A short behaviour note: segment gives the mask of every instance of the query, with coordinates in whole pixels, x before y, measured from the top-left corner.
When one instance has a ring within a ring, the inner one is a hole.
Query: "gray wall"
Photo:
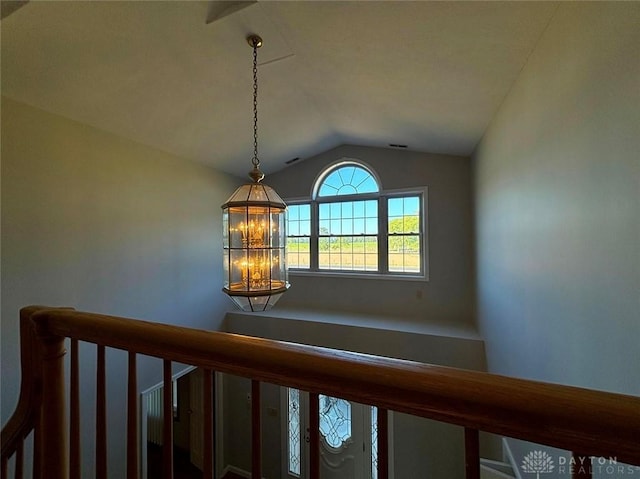
[[[487,345],[489,370],[497,373],[640,395],[640,220],[640,159],[640,4],[633,2],[562,2],[548,28],[485,135],[475,154],[479,324]]]
[[[475,288],[471,166],[469,158],[378,148],[344,145],[298,163],[264,179],[284,198],[310,198],[314,181],[327,166],[343,158],[360,159],[375,170],[385,190],[428,186],[429,282],[290,275],[291,287],[271,313],[262,316],[259,321],[241,314],[229,314],[224,328],[228,331],[258,336],[481,370],[485,369],[483,342],[477,339],[446,337],[463,331],[475,337]],[[403,478],[428,473],[434,477],[461,477],[463,473],[462,435],[459,428],[398,414],[394,426],[396,477]],[[247,380],[226,378],[225,387],[225,406],[240,427],[225,427],[226,463],[245,469],[249,467],[248,450],[241,448],[248,440],[249,413],[245,399],[250,387]],[[266,415],[266,408],[280,409],[279,388],[266,384],[263,388],[265,478],[274,479],[280,472],[280,421]],[[331,323],[327,318],[330,314],[347,317],[346,322],[353,321],[352,325]],[[435,326],[440,333],[432,336],[423,330]],[[368,323],[383,324],[383,329],[377,329]]]
[[[314,181],[323,169],[344,157],[361,160],[373,168],[381,179],[383,189],[387,190],[422,186],[428,186],[429,264],[430,280],[422,282],[291,276],[291,289],[281,300],[279,306],[337,310],[347,312],[385,315],[390,318],[400,318],[421,323],[433,321],[474,324],[475,306],[471,177],[470,162],[468,158],[429,154],[383,148],[359,147],[346,145],[305,160],[266,178],[265,182],[276,189],[283,198],[310,197]]]
[[[221,204],[235,188],[236,180],[210,169],[3,97],[2,102],[2,340],[2,424],[6,422],[15,407],[19,388],[19,353],[18,312],[21,307],[32,304],[72,306],[78,309],[217,330],[230,303],[221,293]],[[124,477],[124,428],[126,356],[113,350],[109,355],[108,393],[110,420],[110,477]],[[94,401],[94,348],[82,347],[83,415],[84,477],[92,478],[93,456],[92,410]],[[160,382],[162,366],[159,360],[146,360],[139,365],[140,390]]]

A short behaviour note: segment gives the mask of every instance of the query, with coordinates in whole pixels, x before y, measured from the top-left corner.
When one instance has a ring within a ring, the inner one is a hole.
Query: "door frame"
[[[224,457],[223,452],[223,440],[222,442],[224,414],[222,414],[223,396],[223,382],[221,373],[214,372],[215,395],[214,402],[215,451],[215,478],[222,477],[223,470],[222,461]],[[139,439],[138,443],[139,451],[141,479],[148,479],[147,462],[147,434],[148,398],[151,393],[165,386],[163,381],[141,392],[139,398]],[[196,366],[190,366],[172,375],[172,382],[173,382],[197,369]]]

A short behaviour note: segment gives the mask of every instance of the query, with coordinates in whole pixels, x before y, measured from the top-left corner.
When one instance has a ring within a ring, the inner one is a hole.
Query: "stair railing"
[[[2,431],[2,479],[6,477],[9,457],[15,456],[15,477],[22,479],[23,442],[32,429],[34,433],[34,477],[38,479],[80,479],[80,473],[78,341],[97,344],[96,479],[107,478],[107,440],[105,347],[128,351],[127,479],[139,478],[138,452],[136,356],[140,354],[163,359],[164,403],[163,479],[173,478],[171,375],[171,362],[193,365],[204,369],[205,445],[203,478],[213,479],[213,400],[212,379],[214,371],[246,377],[252,379],[252,479],[261,479],[260,422],[260,381],[299,389],[310,392],[311,479],[319,479],[319,443],[317,399],[320,393],[378,407],[384,431],[386,411],[392,410],[465,427],[466,469],[467,479],[479,479],[479,430],[575,451],[575,455],[615,457],[622,463],[640,465],[640,398],[631,396],[499,376],[491,374],[323,348],[62,309],[31,307],[21,310],[22,383],[20,399],[15,413]],[[386,433],[378,435],[378,478],[387,479]],[[67,419],[64,368],[66,338],[70,338],[69,421]],[[575,476],[585,477],[582,468]]]

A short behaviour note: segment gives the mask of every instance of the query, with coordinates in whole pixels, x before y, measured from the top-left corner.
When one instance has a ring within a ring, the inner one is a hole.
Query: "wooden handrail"
[[[262,381],[329,395],[405,413],[570,450],[579,450],[582,454],[617,457],[618,461],[640,466],[640,397],[630,396],[507,377],[484,373],[336,350],[218,332],[207,331],[69,310],[44,310],[31,315],[39,333],[72,338]]]
[[[43,307],[32,306],[21,310],[20,317],[21,386],[17,407],[13,414],[2,430],[1,437],[1,458],[10,457],[21,445],[24,437],[32,430],[35,425],[41,401],[41,372],[39,360],[35,354],[38,352],[37,343],[33,326],[30,320],[31,315]]]
[[[195,365],[210,372],[215,371],[251,378],[256,388],[262,381],[309,391],[312,398],[321,393],[387,409],[463,426],[466,432],[468,477],[477,477],[477,431],[481,430],[576,451],[581,455],[615,457],[619,462],[640,465],[640,397],[631,396],[512,378],[484,373],[231,334],[207,331],[63,309],[29,307],[21,310],[22,383],[18,408],[2,431],[2,460],[0,472],[5,478],[8,458],[15,453],[17,469],[22,467],[23,440],[35,428],[33,463],[35,472],[47,467],[47,479],[67,479],[68,470],[62,359],[64,338],[94,343],[101,349],[108,347],[129,351],[130,358],[140,354],[162,358],[169,373],[171,362]],[[318,431],[312,428],[311,441],[318,443]],[[39,414],[46,394],[47,414]],[[42,442],[43,433],[60,440]],[[135,477],[136,464],[131,460],[131,476]],[[52,405],[57,412],[50,415]],[[134,373],[129,382],[135,383]]]

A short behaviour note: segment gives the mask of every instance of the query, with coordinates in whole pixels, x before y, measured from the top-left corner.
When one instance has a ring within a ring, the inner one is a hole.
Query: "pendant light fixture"
[[[224,291],[244,311],[264,311],[270,309],[289,287],[286,263],[286,224],[285,220],[286,204],[272,188],[261,183],[264,176],[259,167],[260,163],[258,158],[257,79],[257,49],[262,46],[262,39],[256,35],[251,35],[246,39],[253,50],[253,131],[254,149],[252,161],[253,167],[249,175],[253,182],[239,187],[222,206],[223,211]]]

